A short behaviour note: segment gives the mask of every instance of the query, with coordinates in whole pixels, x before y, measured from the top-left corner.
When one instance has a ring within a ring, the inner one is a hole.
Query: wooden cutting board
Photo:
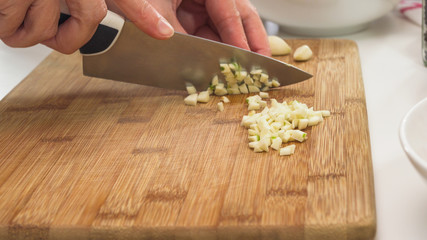
[[[350,40],[314,39],[310,40],[288,40],[293,49],[305,43],[313,49],[314,58],[308,62],[296,63],[288,56],[278,58],[312,73],[314,77],[307,81],[269,92],[270,96],[279,100],[298,100],[317,110],[328,109],[333,115],[308,131],[309,140],[298,145],[293,156],[280,156],[274,149],[267,153],[255,153],[248,148],[247,130],[240,126],[241,117],[247,113],[246,95],[230,96],[231,103],[225,104],[225,112],[218,112],[216,106],[219,98],[215,97],[208,103],[193,107],[184,105],[185,92],[160,89],[82,76],[80,56],[53,53],[46,59],[0,103],[0,239],[317,239],[371,239],[375,236],[376,222],[373,176],[366,104],[357,45]]]

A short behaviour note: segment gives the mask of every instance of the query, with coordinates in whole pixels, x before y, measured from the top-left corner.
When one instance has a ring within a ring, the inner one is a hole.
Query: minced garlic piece
[[[202,93],[201,91],[197,97],[197,101],[200,102],[205,103],[209,102],[210,96],[209,92],[207,91],[202,91]]]
[[[197,102],[198,94],[196,93],[192,94],[191,94],[187,96],[184,100],[184,103],[187,105],[196,106],[197,104]]]
[[[229,103],[230,101],[226,96],[222,96],[221,99],[221,101],[225,103]]]
[[[282,148],[280,148],[280,154],[281,156],[285,156],[294,154],[296,146],[292,144]]]
[[[191,86],[190,84],[186,86],[187,93],[190,95],[196,93],[197,93],[197,92],[196,88],[192,85]]]
[[[260,92],[259,95],[261,98],[269,98],[269,94],[265,92]]]
[[[218,110],[222,112],[223,110],[224,112],[224,107],[223,102],[219,102],[217,105]]]

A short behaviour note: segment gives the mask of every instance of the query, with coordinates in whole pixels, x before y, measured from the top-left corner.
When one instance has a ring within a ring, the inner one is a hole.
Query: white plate
[[[400,138],[401,144],[408,157],[412,163],[421,175],[427,180],[427,97],[410,109],[403,119],[401,123],[400,130]]]

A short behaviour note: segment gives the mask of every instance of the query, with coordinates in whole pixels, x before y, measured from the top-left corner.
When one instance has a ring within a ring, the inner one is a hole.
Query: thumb
[[[128,19],[132,22],[140,29],[147,34],[154,38],[161,39],[166,39],[171,37],[174,33],[174,29],[166,19],[149,3],[145,0],[115,0],[114,2],[117,7],[123,12]]]

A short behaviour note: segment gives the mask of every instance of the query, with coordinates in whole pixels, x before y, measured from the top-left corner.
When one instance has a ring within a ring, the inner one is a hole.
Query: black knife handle
[[[105,52],[113,46],[119,35],[124,23],[124,19],[120,16],[110,11],[108,11],[106,16],[103,20],[98,26],[94,34],[90,40],[82,47],[80,49],[81,54],[86,55],[95,55],[100,54]],[[63,24],[68,18],[72,17],[68,14],[61,12],[60,17],[58,24],[59,25]]]

